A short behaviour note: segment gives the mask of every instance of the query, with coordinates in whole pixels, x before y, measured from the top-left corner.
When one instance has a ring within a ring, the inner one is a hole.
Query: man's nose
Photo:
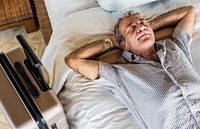
[[[139,26],[138,32],[141,32],[145,30],[147,28],[143,25],[139,25],[138,28]]]

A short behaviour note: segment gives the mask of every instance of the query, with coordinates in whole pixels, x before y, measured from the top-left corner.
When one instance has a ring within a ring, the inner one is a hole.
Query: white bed
[[[103,38],[112,33],[117,19],[124,13],[129,10],[135,10],[141,13],[146,18],[152,18],[161,14],[180,7],[188,5],[191,5],[195,7],[197,13],[196,18],[195,31],[191,47],[192,58],[197,71],[200,75],[200,33],[200,0],[162,0],[138,6],[136,6],[113,12],[106,12],[99,6],[97,0],[61,0],[57,1],[53,0],[46,0],[45,3],[46,4],[53,30],[52,36],[43,56],[42,61],[50,76],[50,82],[53,90],[58,96],[63,105],[70,128],[71,129],[140,129],[141,127],[134,118],[128,111],[125,106],[110,93],[110,92],[100,85],[96,85],[95,83],[75,72],[66,66],[64,62],[64,57],[74,50],[84,45]]]

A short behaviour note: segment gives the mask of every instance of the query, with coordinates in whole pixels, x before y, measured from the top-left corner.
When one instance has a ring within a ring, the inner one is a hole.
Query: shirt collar
[[[145,59],[140,56],[139,56],[136,54],[129,51],[123,51],[122,55],[127,61],[131,62],[140,63],[144,61]]]
[[[140,56],[136,54],[129,51],[125,51],[125,49],[122,54],[122,55],[126,60],[130,62],[141,63],[149,63],[149,60],[147,60]],[[157,53],[161,48],[162,50],[162,45],[157,43],[158,42],[155,43],[156,47],[155,45]],[[151,60],[150,62],[152,62]]]

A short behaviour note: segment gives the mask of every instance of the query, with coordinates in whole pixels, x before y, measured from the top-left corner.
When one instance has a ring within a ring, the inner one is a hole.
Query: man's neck
[[[151,57],[150,55],[148,60],[153,60],[151,61],[159,62],[160,64],[160,60],[157,54],[158,53],[156,53],[152,54]]]
[[[157,54],[156,48],[153,46],[151,49],[147,50],[146,49],[146,53],[145,51],[141,56],[145,59],[150,60],[157,62],[160,62],[160,60]]]

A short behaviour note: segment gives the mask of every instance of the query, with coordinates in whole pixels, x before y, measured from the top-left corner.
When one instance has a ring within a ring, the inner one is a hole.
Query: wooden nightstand
[[[0,30],[3,30],[18,26],[25,26],[26,30],[29,33],[38,30],[37,24],[35,19],[34,18],[34,17],[30,2],[29,0],[0,0]]]

